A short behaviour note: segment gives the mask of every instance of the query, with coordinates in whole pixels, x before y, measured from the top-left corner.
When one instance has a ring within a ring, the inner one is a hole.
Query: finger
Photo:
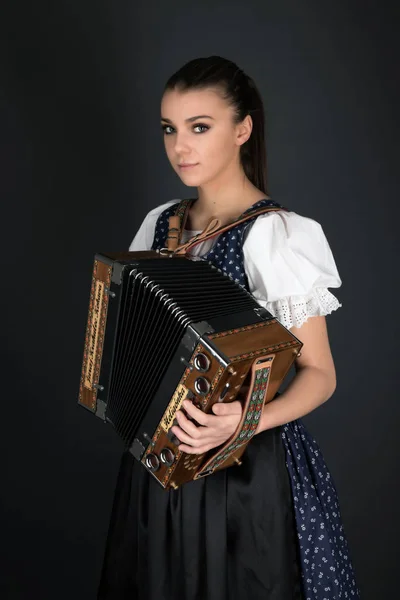
[[[179,427],[174,425],[171,429],[171,430],[181,442],[189,445],[193,447],[197,447],[201,445],[204,445],[204,441],[194,438],[188,434]],[[181,445],[179,445],[179,450],[181,447]]]
[[[219,445],[225,441],[225,437],[223,436],[205,436],[198,439],[193,438],[182,430],[177,426],[173,426],[171,430],[178,438],[181,442],[179,446],[180,451],[184,444],[197,449],[200,447],[206,447],[211,448]],[[204,432],[208,431],[206,428],[202,429]]]
[[[212,408],[213,412],[218,416],[223,415],[236,415],[242,413],[242,404],[238,401],[227,403],[215,403]]]
[[[191,401],[186,400],[182,403],[187,413],[201,425],[206,426],[210,426],[210,417],[201,410],[195,406]]]
[[[176,418],[178,422],[180,428],[187,433],[192,437],[196,439],[196,438],[200,437],[199,427],[195,425],[192,421],[188,419],[182,411],[178,411],[176,414]]]

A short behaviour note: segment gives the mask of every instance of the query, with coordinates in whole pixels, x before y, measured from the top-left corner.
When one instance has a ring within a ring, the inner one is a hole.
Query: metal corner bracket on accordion
[[[214,266],[204,261],[194,261],[184,256],[166,257],[156,251],[97,254],[94,261],[80,383],[79,404],[113,426],[131,453],[164,488],[177,488],[183,484],[211,474],[218,470],[239,464],[247,445],[258,430],[264,405],[273,399],[301,349],[302,343],[267,311],[243,288]],[[188,398],[202,411],[209,413],[216,402],[230,402],[239,398],[243,408],[240,422],[235,433],[225,444],[201,455],[185,453],[179,450],[179,441],[171,431],[178,410],[183,410],[183,401]]]

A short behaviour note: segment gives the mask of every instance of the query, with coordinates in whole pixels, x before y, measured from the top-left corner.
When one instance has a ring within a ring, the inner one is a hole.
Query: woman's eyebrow
[[[200,115],[196,116],[190,117],[186,119],[185,118],[185,122],[192,122],[200,118],[206,118],[214,120],[214,118],[210,116],[206,115]],[[171,120],[167,118],[161,117],[161,121],[162,121],[173,124]]]

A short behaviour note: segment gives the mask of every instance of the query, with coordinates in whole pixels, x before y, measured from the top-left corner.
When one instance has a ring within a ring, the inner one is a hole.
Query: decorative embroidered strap
[[[224,467],[224,463],[242,446],[248,443],[256,433],[259,427],[262,413],[266,398],[272,365],[275,355],[266,355],[255,360],[251,368],[251,380],[247,397],[244,403],[241,420],[235,433],[222,448],[203,465],[194,478],[197,479],[205,475],[209,475],[216,470]]]
[[[235,220],[222,227],[218,219],[212,219],[205,229],[185,243],[180,245],[181,236],[186,223],[191,205],[194,199],[190,199],[181,201],[175,214],[169,218],[169,229],[167,239],[167,250],[177,255],[186,254],[188,250],[194,246],[222,233],[223,233],[236,226],[262,214],[269,212],[281,210],[288,210],[282,207],[267,207],[255,208],[243,214]]]

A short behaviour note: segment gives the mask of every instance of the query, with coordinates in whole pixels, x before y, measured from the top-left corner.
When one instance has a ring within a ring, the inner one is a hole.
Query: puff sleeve
[[[133,239],[129,247],[129,251],[139,251],[150,250],[153,243],[155,228],[157,220],[160,214],[166,209],[179,201],[174,199],[169,201],[168,202],[158,206],[150,211],[146,216]]]
[[[293,212],[278,211],[258,217],[249,231],[243,247],[245,266],[251,292],[259,304],[263,306],[276,317],[286,328],[299,327],[311,316],[326,315],[341,306],[338,300],[327,288],[339,288],[342,283],[328,242],[321,226],[318,222]]]

